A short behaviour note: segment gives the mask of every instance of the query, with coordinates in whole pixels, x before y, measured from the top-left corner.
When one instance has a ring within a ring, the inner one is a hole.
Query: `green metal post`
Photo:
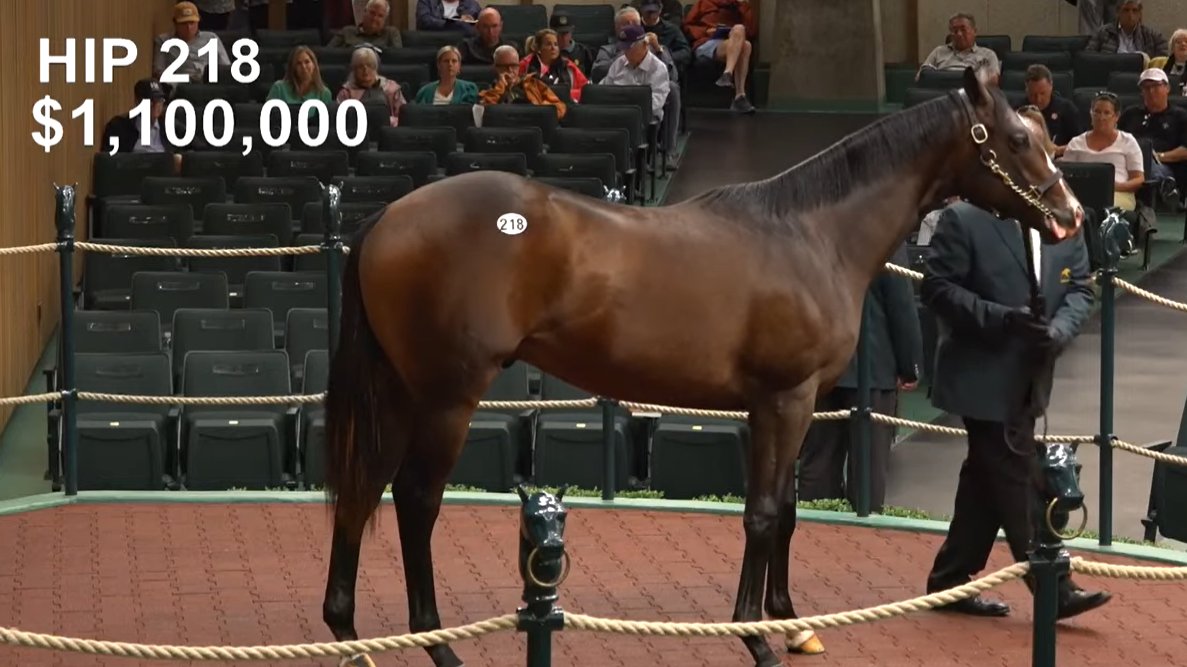
[[[569,574],[569,559],[566,552],[563,535],[567,511],[561,502],[566,489],[563,485],[555,496],[546,492],[536,492],[530,496],[520,485],[517,490],[522,502],[519,536],[519,570],[524,583],[522,599],[525,605],[517,610],[518,620],[517,629],[527,634],[527,667],[550,667],[552,663],[552,634],[564,629],[564,610],[556,604],[559,598],[558,587]]]
[[[604,465],[602,499],[607,501],[614,500],[616,495],[616,454],[615,411],[617,407],[617,401],[609,398],[599,398],[598,401],[602,408],[603,461]]]
[[[857,507],[854,508],[858,517],[866,517],[870,515],[871,477],[870,452],[872,435],[871,400],[871,365],[868,328],[870,304],[868,294],[863,302],[862,315],[857,349],[858,377],[858,405],[851,418],[851,426],[855,429],[853,441],[857,443],[856,457],[857,469],[857,480],[851,482],[857,484]]]
[[[1056,667],[1056,628],[1058,609],[1058,583],[1061,576],[1066,576],[1070,569],[1070,558],[1060,543],[1053,544],[1045,543],[1035,548],[1030,555],[1031,575],[1033,579],[1033,612],[1034,622],[1032,644],[1032,667]]]
[[[1111,545],[1113,497],[1113,425],[1115,322],[1115,286],[1112,279],[1117,275],[1116,265],[1111,257],[1106,257],[1107,264],[1099,273],[1101,292],[1101,347],[1099,417],[1099,432],[1096,437],[1099,448],[1099,488],[1100,492],[1099,527],[1099,545],[1106,546]]]
[[[323,209],[324,235],[322,248],[326,261],[327,283],[327,296],[328,348],[331,356],[337,348],[340,332],[341,296],[341,264],[344,245],[341,236],[341,189],[336,185],[323,186]]]
[[[77,419],[75,375],[75,350],[73,324],[74,309],[73,286],[73,255],[75,239],[75,187],[71,185],[55,186],[56,196],[56,225],[60,272],[60,358],[62,370],[61,389],[63,435],[62,452],[66,496],[75,496],[78,491],[77,444]]]

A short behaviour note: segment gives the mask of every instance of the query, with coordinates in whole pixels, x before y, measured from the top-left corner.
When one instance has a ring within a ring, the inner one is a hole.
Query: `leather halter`
[[[953,91],[962,103],[961,106],[970,125],[970,134],[975,144],[979,146],[980,161],[1000,178],[1004,184],[1021,197],[1032,207],[1038,209],[1048,217],[1054,219],[1054,213],[1041,201],[1041,197],[1063,178],[1062,172],[1057,167],[1050,176],[1037,186],[1033,185],[1026,189],[1019,187],[1002,167],[996,162],[996,153],[986,145],[989,136],[987,128],[977,120],[973,106],[964,88]],[[1027,230],[1019,224],[1027,267],[1027,274],[1030,290],[1030,306],[1032,317],[1037,319],[1045,317],[1045,300],[1041,293],[1036,272],[1034,253]]]

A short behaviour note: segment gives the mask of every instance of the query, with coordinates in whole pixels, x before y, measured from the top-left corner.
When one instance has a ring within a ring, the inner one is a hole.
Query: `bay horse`
[[[733,620],[796,617],[789,591],[789,550],[796,523],[794,467],[818,394],[829,390],[855,351],[863,298],[869,284],[916,224],[923,206],[954,194],[1036,230],[1054,244],[1079,232],[1083,209],[1039,143],[999,91],[968,68],[961,87],[936,99],[884,117],[790,169],[763,181],[721,186],[679,204],[652,208],[619,206],[505,173],[485,171],[459,175],[419,188],[364,222],[354,238],[344,271],[340,344],[334,353],[326,402],[326,488],[334,519],[323,619],[337,640],[355,640],[354,610],[360,542],[389,482],[392,486],[413,633],[440,628],[430,542],[448,478],[463,446],[471,414],[499,370],[519,359],[595,395],[693,408],[748,411],[751,442],[743,522],[744,548]],[[763,637],[742,638],[758,667],[780,663]],[[447,644],[425,649],[436,667],[456,667],[463,663]],[[506,232],[507,214],[517,216],[513,235]]]

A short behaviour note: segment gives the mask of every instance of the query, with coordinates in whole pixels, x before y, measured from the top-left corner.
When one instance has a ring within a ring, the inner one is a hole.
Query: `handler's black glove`
[[[1057,333],[1045,317],[1035,317],[1028,307],[1010,309],[1005,315],[1005,329],[1008,334],[1022,339],[1038,346],[1047,346],[1054,345],[1057,340]]]

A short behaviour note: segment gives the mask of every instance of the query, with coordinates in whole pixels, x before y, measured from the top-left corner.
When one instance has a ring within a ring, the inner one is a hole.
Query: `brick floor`
[[[0,625],[31,631],[122,641],[200,645],[301,643],[332,640],[320,618],[328,551],[329,515],[321,505],[87,505],[0,516]],[[741,525],[737,517],[572,509],[566,533],[574,568],[561,593],[564,607],[589,614],[643,620],[724,621],[730,619],[741,550]],[[1022,583],[1012,582],[997,592],[1016,608],[1009,619],[978,619],[926,612],[821,633],[828,651],[824,656],[786,658],[785,664],[809,667],[991,665],[1030,665],[1030,597]],[[940,536],[801,523],[793,543],[793,598],[801,615],[831,613],[918,596]],[[1060,624],[1059,665],[1172,665],[1187,652],[1187,638],[1176,630],[1187,616],[1187,584],[1079,579],[1086,588],[1108,587],[1117,597],[1102,610]],[[445,625],[456,625],[514,611],[520,592],[515,563],[517,508],[446,506],[435,537],[439,600]],[[645,639],[570,632],[556,635],[554,664],[586,667],[627,665],[746,666],[752,664],[739,639]],[[387,505],[379,531],[364,543],[356,620],[363,637],[406,633],[406,606],[393,511]],[[524,665],[523,636],[506,632],[455,646],[470,667]],[[134,665],[147,663],[0,647],[0,666]],[[418,649],[376,656],[379,666],[430,667],[426,654]],[[1009,563],[1001,544],[989,564],[993,570]],[[334,660],[278,662],[287,665],[334,665]],[[1125,563],[1128,559],[1092,555],[1094,559]]]

